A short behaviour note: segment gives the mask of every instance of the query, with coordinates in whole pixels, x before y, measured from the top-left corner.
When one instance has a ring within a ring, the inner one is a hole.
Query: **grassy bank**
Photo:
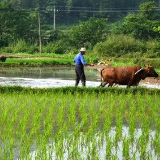
[[[21,66],[34,67],[50,66],[59,65],[73,65],[73,60],[67,59],[16,59],[12,58],[14,59],[7,59],[6,62],[2,62],[1,61],[0,66],[7,67],[7,66],[10,67],[10,66],[15,67]]]
[[[5,62],[1,62],[0,60],[0,66],[4,67],[8,67],[13,66],[11,67],[18,66],[26,66],[30,67],[37,66],[45,66],[64,65],[74,65],[73,58],[74,60],[75,55],[73,54],[15,54],[13,55],[7,54],[5,55],[7,58]],[[113,61],[113,66],[117,66],[136,65],[141,65],[142,67],[146,65],[151,65],[156,68],[160,68],[160,59],[158,58],[124,58],[106,57],[99,57],[89,52],[85,56],[86,62],[96,64],[102,59],[107,62],[108,59],[112,59]]]
[[[108,89],[90,88],[78,88],[72,87],[48,89],[34,89],[18,87],[1,87],[0,90],[1,103],[0,108],[0,159],[63,159],[67,157],[69,159],[95,159],[99,159],[103,157],[103,159],[147,159],[160,159],[160,154],[159,150],[160,144],[160,132],[159,113],[160,97],[159,90],[153,90],[141,88],[121,89],[112,88]]]

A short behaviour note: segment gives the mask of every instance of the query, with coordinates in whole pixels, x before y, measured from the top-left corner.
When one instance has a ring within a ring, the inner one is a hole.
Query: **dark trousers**
[[[75,86],[78,86],[80,79],[81,81],[83,86],[87,85],[86,84],[86,77],[84,72],[84,68],[83,65],[76,65],[75,69],[76,77],[76,81]]]

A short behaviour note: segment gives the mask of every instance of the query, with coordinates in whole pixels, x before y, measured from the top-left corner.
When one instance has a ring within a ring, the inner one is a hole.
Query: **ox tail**
[[[103,72],[104,68],[100,70],[100,73],[101,85],[100,85],[101,87],[104,81]]]

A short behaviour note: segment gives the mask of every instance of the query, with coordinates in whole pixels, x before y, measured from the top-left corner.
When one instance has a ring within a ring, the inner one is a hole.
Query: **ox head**
[[[141,78],[141,79],[145,79],[147,77],[158,77],[158,75],[152,66],[147,66],[144,68],[142,68],[135,73],[135,76],[137,76]]]

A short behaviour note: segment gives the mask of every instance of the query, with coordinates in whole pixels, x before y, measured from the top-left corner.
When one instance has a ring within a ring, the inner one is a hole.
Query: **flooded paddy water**
[[[120,140],[116,142],[115,143],[116,131],[116,127],[112,127],[107,137],[104,135],[98,133],[94,135],[90,141],[88,139],[82,132],[78,139],[76,139],[77,143],[77,148],[76,152],[80,155],[79,158],[80,159],[86,160],[90,159],[89,153],[90,155],[93,152],[97,153],[94,155],[100,160],[114,159],[123,160],[125,156],[124,153],[124,146],[126,146],[126,151],[128,146],[128,159],[133,159],[138,160],[143,159],[141,154],[141,150],[139,145],[141,137],[142,137],[142,130],[140,129],[136,129],[134,135],[134,141],[131,143],[129,143],[130,139],[129,127],[125,126],[123,126],[122,131],[122,136]],[[146,148],[145,153],[147,153],[148,153],[148,157],[147,158],[147,154],[146,155],[144,159],[151,159],[158,160],[158,158],[157,154],[152,145],[153,141],[155,137],[155,132],[151,130],[150,129],[148,140],[146,143]],[[65,148],[60,148],[63,150],[63,154],[61,158],[64,160],[66,160],[70,159],[70,153],[68,146],[73,147],[74,147],[74,142],[72,145],[69,139],[64,139],[63,142],[63,147]],[[49,159],[56,160],[58,156],[56,154],[56,150],[52,149],[55,147],[56,142],[51,142],[46,146],[47,150],[47,156],[46,154],[47,159]],[[28,157],[32,159],[33,160],[35,160],[38,155],[38,150],[35,150],[30,153]],[[94,138],[94,143],[93,141]],[[86,144],[88,145],[83,145]]]
[[[27,87],[36,88],[34,87],[43,88],[59,87],[74,86],[75,82],[75,74],[74,67],[43,67],[39,68],[35,67],[19,68],[1,68],[0,73],[0,85],[7,86],[13,86],[18,85],[23,87]],[[85,71],[87,81],[86,83],[87,87],[98,87],[100,84],[100,78],[98,74],[98,70],[94,68],[95,69],[87,68],[86,66]],[[141,81],[139,85],[142,86],[150,88],[160,88],[160,80],[151,80],[155,82],[154,83],[150,83],[150,79],[145,80],[147,81]],[[81,83],[78,85],[81,86]]]
[[[33,88],[35,87],[42,88],[61,87],[70,86],[74,86],[75,82],[75,74],[74,67],[47,67],[39,68],[33,67],[35,68],[1,68],[0,75],[0,85],[8,85],[10,86],[17,85],[25,87],[29,87]],[[101,83],[97,74],[97,70],[93,69],[87,69],[85,70],[87,81],[87,86],[90,86],[95,87],[99,85]],[[79,85],[81,86],[81,82]]]

